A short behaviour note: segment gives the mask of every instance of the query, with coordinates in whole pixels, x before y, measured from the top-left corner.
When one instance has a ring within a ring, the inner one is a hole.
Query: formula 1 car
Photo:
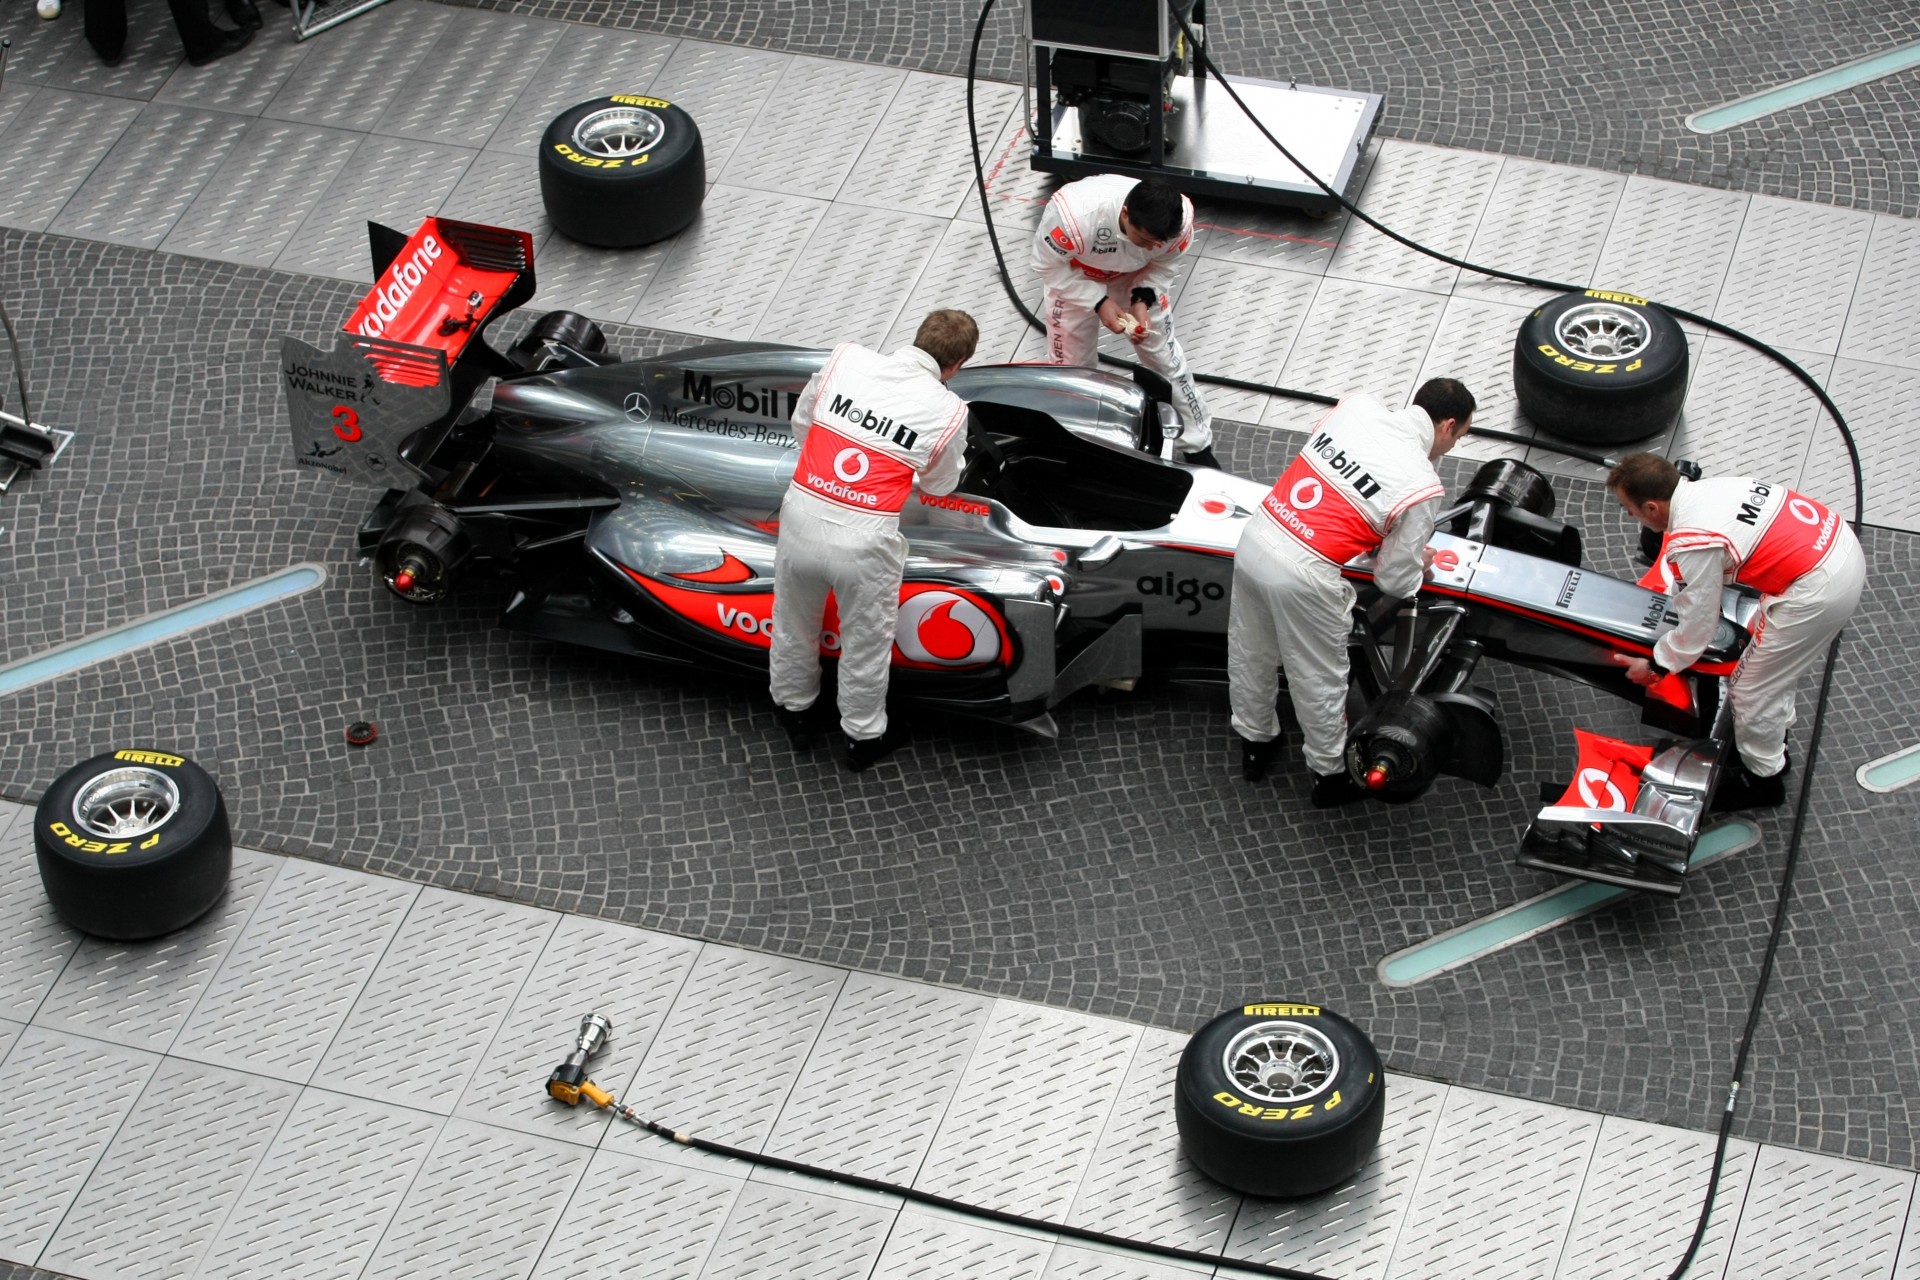
[[[761,344],[713,344],[629,362],[607,352],[598,328],[574,313],[549,313],[503,353],[485,341],[488,327],[533,295],[532,243],[524,233],[434,218],[411,237],[373,227],[376,280],[331,351],[286,338],[282,360],[297,463],[383,491],[358,533],[378,580],[399,599],[424,606],[445,598],[466,574],[504,574],[514,587],[502,623],[529,633],[660,662],[764,677],[770,640],[774,551],[780,505],[798,456],[789,417],[825,351]],[[914,495],[901,519],[908,549],[891,688],[900,700],[1054,736],[1053,707],[1090,685],[1128,688],[1145,675],[1224,682],[1227,600],[1237,539],[1267,486],[1175,460],[1167,437],[1175,422],[1165,382],[1048,365],[964,368],[948,385],[971,405],[967,464],[953,495]],[[1681,845],[1680,869],[1717,770],[1718,685],[1745,639],[1733,614],[1703,663],[1653,699],[1627,681],[1613,654],[1645,655],[1668,617],[1662,593],[1581,569],[1579,532],[1551,518],[1553,492],[1539,472],[1510,461],[1484,467],[1435,539],[1436,578],[1417,603],[1356,620],[1350,770],[1384,800],[1412,799],[1445,772],[1491,786],[1505,766],[1492,700],[1467,684],[1483,655],[1563,674],[1646,705],[1649,721],[1701,742],[1681,764],[1643,767],[1636,797],[1611,773],[1618,810],[1560,805],[1538,823],[1552,855],[1640,875]],[[1685,792],[1643,822],[1637,797]],[[837,644],[830,610],[820,649],[830,659]],[[1364,587],[1372,575],[1364,557],[1346,569]],[[1587,839],[1599,828],[1626,833],[1620,842]]]

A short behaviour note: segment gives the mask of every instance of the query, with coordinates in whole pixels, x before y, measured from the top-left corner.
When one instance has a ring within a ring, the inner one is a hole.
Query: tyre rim
[[[121,840],[145,835],[164,825],[180,807],[180,792],[172,778],[154,769],[130,767],[108,771],[84,785],[75,798],[73,812],[77,824],[96,838]]]
[[[1608,303],[1588,303],[1570,309],[1559,318],[1555,326],[1555,336],[1562,349],[1583,359],[1598,360],[1628,359],[1643,353],[1651,342],[1652,326],[1642,313],[1620,305]]]
[[[664,122],[656,113],[645,109],[624,106],[599,111],[582,120],[573,131],[573,145],[579,151],[601,159],[627,158],[645,154],[661,141],[665,132]]]
[[[1331,1040],[1315,1028],[1296,1022],[1262,1022],[1240,1032],[1226,1047],[1223,1062],[1225,1072],[1237,1092],[1248,1098],[1272,1104],[1298,1103],[1323,1091],[1339,1072],[1339,1054]]]

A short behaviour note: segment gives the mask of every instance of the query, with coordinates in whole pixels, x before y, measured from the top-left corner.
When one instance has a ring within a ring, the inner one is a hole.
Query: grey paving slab
[[[327,49],[324,43],[294,41],[287,30],[274,23],[271,29],[263,29],[244,52],[244,56],[231,56],[199,68],[183,60],[153,95],[153,101],[247,116],[260,116],[309,54]]]
[[[544,249],[554,232],[540,193],[535,160],[515,152],[483,150],[472,158],[462,176],[436,212],[441,216],[527,231],[534,239],[537,289],[544,290],[547,286]]]
[[[273,263],[360,143],[360,135],[298,122],[263,120],[251,123],[245,136],[211,177],[159,247],[166,252],[262,266]]]
[[[1891,1274],[1913,1198],[1914,1178],[1912,1172],[1846,1164],[1825,1156],[1776,1147],[1760,1149],[1726,1268],[1726,1280],[1759,1280],[1793,1275],[1807,1280]]]
[[[276,1080],[169,1058],[160,1064],[38,1260],[44,1267],[88,1280],[142,1280],[191,1272],[296,1101],[297,1087]]]
[[[392,0],[326,33],[300,62],[261,113],[267,117],[336,129],[366,131],[377,123],[454,16],[449,8],[416,0]]]
[[[401,1106],[309,1088],[303,1091],[208,1248],[195,1275],[203,1280],[246,1280],[264,1275],[300,1280],[354,1280],[360,1274],[428,1154],[442,1123],[439,1117]],[[394,1094],[409,1097],[405,1075],[394,1079]]]
[[[1635,177],[1628,180],[1591,281],[1595,287],[1636,294],[1701,314],[1713,314],[1751,198]]]
[[[1714,1141],[1708,1134],[1680,1134],[1670,1129],[1609,1116],[1604,1121],[1556,1273],[1556,1280],[1605,1280],[1615,1276],[1668,1274],[1684,1254],[1697,1226],[1697,1215],[1713,1165]],[[1714,1210],[1687,1274],[1702,1278],[1722,1276],[1753,1168],[1757,1149],[1750,1142],[1731,1142],[1714,1199]]]
[[[475,1070],[455,1113],[480,1122],[594,1145],[607,1128],[607,1116],[590,1108],[569,1109],[545,1097],[546,1076],[570,1053],[582,1017],[598,1011],[612,1021],[613,1031],[605,1051],[592,1063],[593,1078],[622,1095],[652,1044],[700,950],[697,943],[631,927],[567,916],[560,921]]]
[[[182,930],[144,942],[116,942],[84,936],[34,1018],[40,1026],[156,1052],[166,1052],[285,861],[281,857],[236,849],[227,889],[207,914]]]
[[[890,348],[911,340],[920,320],[932,309],[953,308],[969,311],[980,328],[976,363],[1012,360],[1029,329],[1007,298],[991,252],[984,227],[956,221],[949,225],[903,307],[885,345]],[[1038,305],[1039,288],[1015,275],[1015,286],[1031,306]]]
[[[591,1153],[568,1143],[486,1129],[456,1118],[448,1120],[385,1230],[364,1275],[459,1279],[480,1275],[523,1276],[529,1273],[584,1173]]]
[[[1589,285],[1627,179],[1620,175],[1534,162],[1506,157],[1473,238],[1463,256],[1466,260],[1521,275],[1579,286]],[[1552,295],[1471,272],[1462,272],[1455,286],[1455,294],[1532,306]]]
[[[1137,1027],[1005,1001],[998,1002],[936,1135],[916,1189],[1049,1221],[1064,1221],[1122,1086],[1141,1031]]]
[[[1728,277],[1712,312],[1713,318],[1771,345],[1832,354],[1838,350],[1873,223],[1873,216],[1859,211],[1827,209],[1801,202],[1761,196],[1752,198],[1728,270]]]
[[[895,328],[922,318],[901,316],[901,309],[948,226],[944,220],[833,203],[827,208],[752,334],[758,340],[827,347],[848,340],[879,348]]]
[[[1403,1272],[1388,1269],[1410,1205],[1452,1091],[1444,1085],[1390,1073],[1387,1079],[1388,1101],[1381,1136],[1374,1152],[1350,1183],[1302,1201],[1245,1200],[1235,1220],[1225,1250],[1227,1256],[1353,1280],[1376,1280]]]
[[[0,1260],[35,1263],[161,1060],[158,1055],[126,1049],[60,1032],[26,1027],[0,1064],[0,1188]],[[59,1081],[61,1097],[85,1100],[67,1105],[50,1105],[49,1081]]]
[[[383,881],[367,884],[351,873],[302,861],[286,863],[183,1028],[170,1052],[197,1062],[232,1066],[303,1084],[309,1078],[419,892],[418,886]]]
[[[552,45],[486,143],[486,149],[503,151],[533,159],[547,125],[566,108],[613,93],[644,94],[679,42],[658,36],[569,25]]]
[[[1144,1030],[1066,1219],[1069,1224],[1123,1237],[1205,1252],[1221,1251],[1243,1198],[1200,1173],[1182,1154],[1177,1129],[1169,1122],[1179,1060],[1189,1037],[1156,1029]]]
[[[1673,456],[1693,459],[1709,474],[1774,476],[1790,484],[1797,482],[1813,436],[1823,428],[1823,416],[1815,396],[1777,364],[1749,348],[1714,335],[1699,345],[1681,425],[1666,449]],[[1833,359],[1815,352],[1790,349],[1783,351],[1824,384],[1829,381]]]
[[[173,106],[149,105],[137,116],[55,218],[49,229],[58,234],[154,248],[164,239],[202,187],[246,133],[249,122],[242,116]]]
[[[912,75],[901,85],[837,195],[842,202],[946,218],[955,217],[974,180],[973,160],[965,125],[965,82],[951,77]],[[1010,87],[983,84],[977,87],[975,110],[984,132],[994,135],[1013,108],[1018,94]]]
[[[5,34],[11,42],[6,69],[8,99],[38,83],[58,82],[56,71],[71,49],[82,42],[81,24],[40,21],[33,14],[33,10],[16,8],[7,13]]]
[[[1473,426],[1530,436],[1536,429],[1518,412],[1511,377],[1514,336],[1528,312],[1508,303],[1456,297],[1449,299],[1421,366],[1404,395],[1408,396],[1429,378],[1446,376],[1461,380],[1476,398]],[[1468,458],[1521,457],[1521,447],[1470,435],[1453,452]]]
[[[378,135],[366,135],[273,262],[277,269],[360,281],[370,285],[373,280],[366,225],[370,220],[410,234],[423,219],[439,209],[456,187],[478,151],[446,144]]]
[[[700,1276],[732,1208],[747,1183],[743,1177],[655,1161],[602,1149],[594,1153],[577,1193],[571,1198],[532,1274],[534,1280],[615,1280],[619,1277],[644,1276],[670,1280],[690,1280]]]
[[[992,1230],[965,1216],[909,1207],[901,1212],[872,1271],[873,1280],[967,1280],[987,1274],[1007,1280],[1039,1280],[1053,1250],[1053,1237],[1029,1236],[1005,1230]]]
[[[1893,1280],[1914,1280],[1914,1276],[1920,1276],[1920,1197],[1916,1197],[1915,1203],[1910,1207],[1906,1227],[1903,1234],[1900,1252],[1893,1271]]]
[[[744,1280],[782,1270],[804,1257],[804,1274],[824,1280],[861,1280],[870,1275],[896,1213],[894,1209],[750,1181],[734,1202],[702,1276],[710,1280]]]
[[[651,310],[640,303],[678,242],[677,238],[633,249],[605,250],[584,246],[552,230],[536,251],[535,266],[537,281],[536,305],[542,309],[571,309],[601,321],[651,323]]]
[[[1363,282],[1324,280],[1280,373],[1282,384],[1337,396],[1363,389],[1392,402],[1410,397],[1447,305],[1447,299]],[[1275,400],[1261,420],[1264,425],[1304,430],[1325,411],[1323,407],[1296,401]]]
[[[767,101],[742,134],[716,180],[727,185],[831,200],[835,197],[908,75],[901,71],[796,57],[786,66]]]
[[[1275,384],[1307,316],[1320,281],[1315,276],[1190,254],[1186,260],[1191,269],[1174,300],[1176,332],[1190,364],[1208,373],[1271,385]],[[1271,398],[1262,394],[1208,386],[1202,390],[1215,417],[1259,422]],[[1198,364],[1204,351],[1205,365]]]
[[[755,331],[825,211],[825,202],[715,184],[695,222],[676,237],[673,249],[656,271],[635,312],[635,319],[651,326],[714,338],[744,339]]]
[[[18,72],[9,72],[7,92],[0,94],[0,134],[4,132],[10,124],[28,110],[39,94],[38,88],[22,79],[15,78]]]
[[[850,974],[765,1143],[766,1153],[885,1181],[909,1185],[918,1172],[989,1014],[991,1002],[983,997],[939,991],[899,980]]]
[[[1089,1245],[1061,1242],[1050,1257],[1043,1280],[1187,1280],[1208,1274],[1205,1269],[1152,1259]]]
[[[1023,245],[1041,217],[1048,197],[1063,183],[1059,177],[1034,170],[1031,166],[1031,134],[1018,108],[1006,116],[997,133],[990,122],[979,121],[982,171],[989,198],[989,209],[1005,245]],[[955,215],[962,220],[985,223],[977,191],[970,190]]]
[[[1891,364],[1920,364],[1920,326],[1913,322],[1914,297],[1920,296],[1920,224],[1911,219],[1875,215],[1844,330],[1840,354],[1848,358]]]
[[[1418,221],[1420,242],[1440,252],[1460,258],[1469,246],[1489,201],[1502,164],[1498,157],[1388,142],[1380,150],[1356,203],[1378,222],[1404,235]],[[1437,293],[1450,293],[1460,270],[1413,250],[1356,220],[1347,226],[1338,249],[1327,266],[1327,275]]]
[[[701,132],[709,182],[717,181],[746,131],[774,90],[791,59],[786,55],[685,40],[677,46],[650,86],[650,93],[679,105],[692,115]]]
[[[1866,518],[1869,523],[1905,530],[1920,530],[1920,492],[1908,481],[1920,459],[1920,432],[1916,432],[1911,407],[1920,391],[1920,371],[1910,368],[1837,359],[1828,386],[1829,394],[1843,413],[1858,444],[1866,486]],[[1834,504],[1836,509],[1851,514],[1854,495],[1854,476],[1841,438],[1824,415],[1816,424],[1796,488]]]
[[[81,36],[82,15],[77,6],[70,21],[56,24],[60,35],[61,54],[43,78],[45,83],[83,92],[146,101],[184,59],[184,51],[176,28],[163,0],[133,0],[127,6],[127,33],[119,63],[110,67]]]
[[[1389,1275],[1506,1276],[1549,1274],[1556,1260],[1599,1134],[1599,1116],[1485,1095],[1454,1094],[1437,1127],[1389,1264]],[[1475,1224],[1472,1231],[1459,1230],[1466,1221]]]
[[[31,111],[16,116],[0,135],[0,225],[45,230],[140,112],[140,104],[48,87],[36,93]]]
[[[0,1062],[4,1062],[7,1055],[24,1029],[26,1024],[8,1019],[0,1019]]]
[[[407,1105],[426,1111],[450,1114],[559,920],[554,913],[427,888],[421,891],[312,1076],[312,1084],[362,1098],[394,1098],[396,1081],[413,1081],[403,1092]]]
[[[81,935],[58,919],[47,901],[38,871],[30,819],[14,821],[0,841],[0,1015],[23,1023],[31,1020],[81,941]]]
[[[714,1142],[758,1150],[766,1140],[848,975],[827,967],[718,948],[701,954],[635,1075],[619,1094],[637,1113]],[[659,1154],[665,1145],[643,1132],[625,1128],[608,1137],[613,1149]]]
[[[452,146],[477,149],[489,140],[546,55],[561,39],[565,29],[561,24],[497,13],[467,13],[457,22],[447,23],[426,54],[403,81],[372,128],[374,132]]]

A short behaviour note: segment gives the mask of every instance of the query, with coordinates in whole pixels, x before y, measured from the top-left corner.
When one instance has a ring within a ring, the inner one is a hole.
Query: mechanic
[[[1375,551],[1374,584],[1387,596],[1406,599],[1417,593],[1432,561],[1427,545],[1445,492],[1433,464],[1468,434],[1477,401],[1458,380],[1437,377],[1420,386],[1410,407],[1392,410],[1370,394],[1348,394],[1314,426],[1305,445],[1262,503],[1261,516],[1248,520],[1237,550],[1229,609],[1228,666],[1233,731],[1239,740],[1243,777],[1252,782],[1264,777],[1280,746],[1277,667],[1285,667],[1291,703],[1303,734],[1303,755],[1315,777],[1310,802],[1324,809],[1363,799],[1368,793],[1344,768],[1350,633],[1356,594],[1340,567],[1363,552]]]
[[[839,344],[803,390],[792,417],[793,434],[801,446],[794,477],[783,501],[776,550],[770,684],[778,715],[797,751],[812,746],[814,706],[821,686],[820,649],[829,591],[838,614],[838,700],[849,768],[861,770],[905,742],[906,725],[889,730],[886,699],[907,544],[899,530],[899,516],[912,491],[941,496],[956,487],[963,461],[968,406],[944,385],[974,353],[978,339],[977,323],[963,310],[935,310],[922,321],[912,345],[885,356],[855,343]]]
[[[1097,174],[1062,186],[1048,201],[1034,236],[1032,262],[1044,285],[1042,311],[1047,330],[1047,361],[1057,365],[1097,366],[1097,325],[1129,336],[1141,364],[1169,380],[1174,389],[1174,406],[1182,427],[1174,446],[1186,462],[1215,468],[1210,415],[1174,334],[1169,290],[1174,282],[1176,261],[1193,241],[1193,204],[1165,181]]]
[[[1643,451],[1624,458],[1608,474],[1607,487],[1631,517],[1664,536],[1660,556],[1681,583],[1670,604],[1680,621],[1654,643],[1652,659],[1616,654],[1631,680],[1645,688],[1694,664],[1710,643],[1721,616],[1723,585],[1747,586],[1762,594],[1760,621],[1729,683],[1737,761],[1719,780],[1712,808],[1720,813],[1782,804],[1790,761],[1784,743],[1795,716],[1795,685],[1857,608],[1866,578],[1864,554],[1851,526],[1826,506],[1779,484],[1738,477],[1687,481],[1668,459]]]

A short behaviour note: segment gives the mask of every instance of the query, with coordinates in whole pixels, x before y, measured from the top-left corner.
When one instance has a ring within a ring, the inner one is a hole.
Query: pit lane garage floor
[[[1565,767],[1569,723],[1630,731],[1622,711],[1557,683],[1490,672],[1512,738],[1510,780],[1488,792],[1448,783],[1409,809],[1331,816],[1306,812],[1297,778],[1249,789],[1231,775],[1218,695],[1170,688],[1067,705],[1054,746],[958,724],[931,724],[910,752],[857,779],[788,753],[756,690],[663,674],[494,632],[487,591],[427,615],[377,597],[346,551],[364,500],[289,467],[274,367],[282,333],[322,341],[359,295],[368,215],[405,227],[433,211],[535,227],[544,307],[574,305],[609,322],[613,345],[636,354],[704,336],[887,340],[933,304],[974,309],[999,357],[1023,348],[967,195],[958,85],[934,74],[398,2],[303,46],[266,42],[202,72],[179,65],[163,20],[143,23],[121,68],[100,68],[69,21],[14,30],[20,60],[0,101],[0,286],[21,327],[41,419],[81,434],[59,465],[0,498],[8,549],[4,660],[14,660],[303,561],[328,567],[321,591],[8,698],[0,791],[27,801],[75,759],[127,742],[181,748],[221,778],[243,841],[308,872],[326,863],[777,957],[1134,1024],[1172,1037],[1248,996],[1314,997],[1358,1019],[1408,1087],[1497,1094],[1489,1131],[1517,1150],[1541,1105],[1556,1125],[1654,1123],[1702,1132],[1716,1123],[1784,848],[1781,818],[1764,815],[1760,845],[1703,873],[1676,904],[1631,900],[1408,989],[1376,980],[1380,957],[1552,887],[1509,859],[1538,785]],[[1798,903],[1743,1102],[1741,1137],[1892,1192],[1819,1208],[1847,1245],[1749,1266],[1801,1275],[1910,1273],[1896,1251],[1916,1156],[1905,1099],[1916,1092],[1914,797],[1857,788],[1853,768],[1914,741],[1914,437],[1902,413],[1912,385],[1920,230],[1900,216],[1389,140],[1377,148],[1362,203],[1415,236],[1503,264],[1651,294],[1726,318],[1790,348],[1833,389],[1866,446],[1871,589],[1839,675]],[[1400,392],[1444,370],[1481,392],[1485,426],[1515,426],[1504,368],[1526,295],[1436,272],[1346,225],[1217,206],[1183,287],[1182,336],[1202,368],[1324,390]],[[707,135],[713,185],[702,221],[673,244],[624,255],[590,255],[551,238],[538,215],[525,130],[613,79],[691,104]],[[1702,338],[1685,423],[1663,447],[1722,473],[1752,468],[1846,505],[1847,493],[1808,400],[1737,349]],[[1309,410],[1225,395],[1222,455],[1236,472],[1272,475]],[[985,86],[996,214],[1016,240],[1044,188],[1020,168],[1013,90]],[[1546,460],[1601,569],[1630,574],[1629,534],[1584,467]],[[1515,1230],[1540,1235],[1570,1207],[1519,1177]],[[1888,1222],[1879,1271],[1859,1271],[1858,1222]],[[364,715],[383,724],[382,742],[353,754],[339,728]],[[1665,1230],[1694,1207],[1685,1191],[1646,1212]],[[1508,1205],[1476,1194],[1448,1222]]]

